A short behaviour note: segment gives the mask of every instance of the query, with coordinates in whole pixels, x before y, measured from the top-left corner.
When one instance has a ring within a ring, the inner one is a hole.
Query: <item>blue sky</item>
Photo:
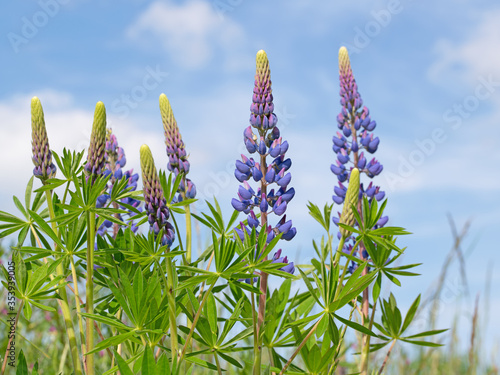
[[[418,293],[431,288],[452,243],[447,214],[452,214],[459,228],[469,219],[473,220],[463,248],[473,247],[466,256],[470,297],[461,292],[456,262],[448,276],[451,297],[444,300],[440,324],[448,327],[457,306],[461,308],[461,333],[467,342],[475,294],[480,293],[481,303],[485,303],[484,286],[488,266],[493,268],[492,289],[500,285],[496,231],[500,222],[499,180],[497,143],[500,136],[500,6],[494,1],[314,1],[295,0],[266,2],[245,0],[145,1],[45,0],[4,4],[0,17],[0,155],[4,161],[1,171],[10,181],[0,186],[1,210],[13,210],[10,196],[19,192],[31,175],[29,98],[37,94],[44,107],[51,148],[59,152],[64,147],[87,149],[95,103],[101,99],[108,109],[108,121],[127,155],[128,165],[138,170],[139,145],[149,143],[159,168],[167,167],[157,98],[163,91],[170,100],[190,155],[192,180],[196,183],[200,198],[210,198],[215,194],[228,213],[238,185],[232,174],[235,160],[243,152],[242,131],[248,124],[256,51],[265,49],[270,60],[276,111],[283,137],[288,140],[296,196],[289,206],[289,215],[300,233],[285,249],[298,264],[308,262],[312,254],[311,239],[321,237],[321,230],[307,214],[307,200],[323,205],[330,201],[336,179],[328,168],[334,160],[330,139],[337,129],[335,119],[339,111],[337,51],[343,44],[349,49],[354,72],[362,98],[378,124],[375,134],[382,139],[376,157],[385,167],[377,182],[386,190],[391,224],[406,227],[415,234],[401,239],[400,244],[408,247],[404,262],[422,262],[421,277],[404,280],[404,289],[392,289],[407,307]],[[500,326],[490,318],[486,339],[490,347],[500,340]],[[500,296],[494,292],[490,302],[491,313],[500,309]]]

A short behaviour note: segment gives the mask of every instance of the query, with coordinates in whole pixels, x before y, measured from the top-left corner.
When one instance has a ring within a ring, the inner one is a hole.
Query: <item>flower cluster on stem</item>
[[[118,146],[117,137],[113,134],[111,129],[108,129],[106,134],[105,153],[105,163],[104,176],[111,175],[107,188],[107,192],[99,196],[96,203],[96,207],[99,208],[106,206],[110,198],[109,194],[112,190],[115,183],[125,177],[127,181],[126,189],[136,190],[139,177],[138,173],[133,173],[133,169],[123,172],[126,162],[126,158],[123,148]],[[128,211],[126,221],[122,214],[117,214],[117,218],[122,221],[131,226],[132,231],[136,232],[138,228],[136,224],[133,220],[136,213],[132,211]],[[97,230],[97,234],[104,236],[113,225],[112,221],[105,220]],[[141,211],[140,201],[130,197],[122,198],[121,202],[130,206],[137,208]],[[116,204],[116,208],[127,210],[127,207]],[[116,236],[119,227],[117,224],[112,236]]]
[[[170,214],[159,179],[152,154],[150,148],[146,145],[142,145],[140,149],[140,159],[142,174],[144,189],[145,208],[148,214],[148,221],[152,230],[156,236],[163,230],[163,235],[161,241],[163,245],[171,246],[175,238],[174,228],[168,221]]]
[[[191,199],[195,198],[196,194],[196,188],[192,181],[185,176],[189,173],[190,165],[183,141],[175,118],[169,101],[165,94],[161,94],[159,100],[160,110],[164,129],[165,137],[166,150],[169,160],[167,167],[169,171],[173,172],[176,177],[179,173],[183,173],[184,175],[179,186],[179,194],[176,198],[177,201],[181,201],[186,198]]]
[[[94,118],[89,147],[87,161],[84,168],[88,177],[90,177],[92,182],[99,176],[102,175],[104,169],[105,163],[106,128],[106,112],[104,104],[102,102],[98,102],[95,109]]]
[[[33,152],[32,160],[35,166],[33,171],[34,175],[44,181],[56,175],[56,167],[52,161],[52,154],[50,150],[45,124],[43,108],[40,101],[37,97],[33,97],[31,101],[31,112],[32,134],[32,154]]]
[[[236,160],[235,178],[243,184],[239,186],[237,199],[233,198],[231,203],[235,209],[248,215],[247,219],[248,225],[241,223],[235,230],[243,241],[245,232],[250,234],[253,227],[258,232],[265,229],[268,243],[279,233],[283,233],[281,239],[289,241],[295,236],[296,230],[291,220],[287,220],[285,213],[288,204],[296,194],[294,188],[289,186],[291,179],[291,174],[289,170],[292,164],[290,159],[285,156],[289,146],[287,141],[283,140],[277,126],[277,118],[274,112],[274,108],[269,63],[266,53],[262,50],[257,53],[255,82],[251,107],[250,124],[243,132],[243,138],[247,151],[256,156],[248,158],[243,154],[241,160]],[[288,263],[281,269],[292,274],[295,270],[293,262],[289,263],[287,257],[281,257],[281,249],[273,257],[273,262]],[[269,216],[272,212],[281,219],[273,226],[268,224]],[[255,191],[248,182],[251,178],[260,185]],[[260,223],[257,218],[256,213],[260,213]],[[268,163],[268,157],[273,159]]]
[[[371,119],[368,108],[364,106],[352,70],[348,53],[346,47],[340,47],[339,54],[340,103],[342,108],[337,118],[337,125],[339,130],[333,137],[333,150],[336,155],[336,161],[331,166],[331,171],[337,176],[338,184],[334,189],[333,202],[339,205],[343,204],[346,196],[348,183],[350,179],[352,169],[356,168],[371,179],[380,174],[383,169],[382,165],[374,156],[370,159],[369,155],[373,155],[377,150],[380,142],[379,138],[374,136],[373,131],[376,127],[376,122]],[[359,202],[362,196],[366,196],[370,203],[374,200],[381,201],[385,196],[385,192],[381,191],[379,187],[370,182],[366,188],[361,182],[359,190]],[[351,254],[353,244],[348,242],[351,238],[347,237],[344,252]],[[383,227],[387,222],[389,217],[385,216],[377,222],[377,227]],[[339,225],[340,212],[338,217],[333,217],[334,224]],[[368,254],[362,249],[362,258],[367,258]],[[341,238],[342,234],[340,229],[337,237]],[[350,270],[355,268],[354,262]]]

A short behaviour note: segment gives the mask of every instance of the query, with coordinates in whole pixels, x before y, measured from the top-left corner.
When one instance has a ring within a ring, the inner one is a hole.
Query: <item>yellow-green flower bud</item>
[[[358,204],[359,197],[360,179],[359,170],[355,167],[351,172],[349,183],[347,190],[343,208],[339,223],[347,225],[352,227],[355,222],[355,218],[353,210],[353,206],[356,208]],[[345,238],[351,234],[351,232],[343,228],[340,228],[341,235]]]
[[[40,101],[37,97],[33,97],[31,101],[31,112],[32,134],[32,152],[33,154],[32,159],[35,166],[33,171],[34,175],[44,181],[54,176],[56,172],[56,167],[52,162],[52,158],[45,125],[43,108]]]

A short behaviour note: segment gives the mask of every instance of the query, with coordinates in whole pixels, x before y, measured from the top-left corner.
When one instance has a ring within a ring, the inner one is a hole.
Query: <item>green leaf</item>
[[[115,346],[125,341],[135,335],[136,331],[131,331],[126,333],[113,336],[102,341],[95,346],[93,350],[89,351],[84,355],[87,355],[93,353],[95,353],[108,348],[111,346]]]
[[[22,350],[21,350],[19,354],[16,372],[16,375],[28,375],[28,369],[26,359],[24,354]]]
[[[127,363],[115,350],[114,352],[115,358],[119,369],[122,375],[134,375]]]
[[[343,318],[336,314],[334,314],[335,318],[351,328],[362,333],[369,335],[373,337],[378,337],[374,332],[360,324]]]
[[[154,358],[154,354],[150,345],[146,345],[144,352],[144,354],[142,360],[142,371],[141,375],[155,375],[157,374],[156,369],[155,359]]]
[[[307,276],[298,266],[297,268],[299,271],[311,295],[322,308],[324,308],[323,304],[322,304],[317,296],[317,294]]]
[[[422,332],[418,334],[413,335],[406,337],[403,338],[405,339],[411,339],[420,337],[424,337],[438,334],[442,333],[448,330],[449,329],[440,329],[438,330],[433,330]]]
[[[407,313],[404,320],[403,324],[399,333],[402,334],[407,328],[410,324],[414,317],[419,306],[420,300],[421,295],[419,294],[418,296],[412,304]]]
[[[433,342],[419,341],[415,341],[411,340],[401,339],[401,341],[402,341],[416,345],[420,346],[433,347],[437,347],[442,346],[445,344],[431,343]]]

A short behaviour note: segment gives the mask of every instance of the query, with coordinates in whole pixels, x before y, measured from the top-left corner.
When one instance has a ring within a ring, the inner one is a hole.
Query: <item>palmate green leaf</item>
[[[310,202],[309,201],[307,207],[309,210],[309,215],[315,219],[326,231],[327,232],[329,232],[330,228],[331,216],[331,212],[333,205],[334,204],[330,205],[327,204],[325,205],[323,215],[321,212],[318,206]]]

